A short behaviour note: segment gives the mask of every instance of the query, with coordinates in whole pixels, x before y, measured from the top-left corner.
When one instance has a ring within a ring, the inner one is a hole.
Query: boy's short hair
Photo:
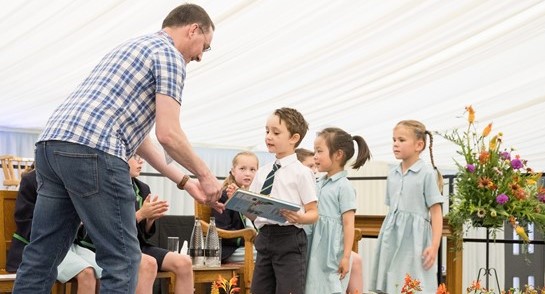
[[[315,156],[314,155],[314,152],[310,150],[303,148],[297,148],[296,147],[295,152],[299,161],[303,162],[306,158]]]
[[[296,148],[299,145],[305,136],[308,129],[308,124],[301,113],[295,109],[291,108],[283,107],[275,110],[273,114],[278,116],[281,122],[284,121],[288,130],[292,136],[295,134],[300,134],[300,139],[295,145]]]

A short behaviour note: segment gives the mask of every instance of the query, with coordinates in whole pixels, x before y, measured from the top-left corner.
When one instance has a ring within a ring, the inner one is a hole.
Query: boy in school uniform
[[[305,232],[302,228],[302,224],[311,224],[316,222],[318,217],[315,179],[312,171],[298,160],[294,150],[303,139],[308,129],[308,124],[302,115],[297,110],[290,108],[281,108],[275,110],[267,120],[265,141],[268,151],[275,154],[276,160],[259,168],[248,190],[301,205],[299,212],[282,211],[282,215],[286,218],[286,222],[281,223],[260,217],[248,215],[254,222],[259,231],[255,241],[257,255],[251,288],[251,292],[261,294],[274,293],[278,294],[283,293],[304,294],[306,270],[307,238]]]

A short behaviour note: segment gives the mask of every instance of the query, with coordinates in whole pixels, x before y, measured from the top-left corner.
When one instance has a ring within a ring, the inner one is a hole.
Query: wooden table
[[[222,264],[222,266],[217,268],[197,266],[193,266],[194,281],[196,294],[201,293],[210,293],[210,289],[206,287],[212,282],[217,280],[219,275],[228,280],[234,275],[238,275],[241,270],[241,267],[236,265]],[[243,285],[244,280],[239,276],[238,282],[241,289],[240,293],[245,293],[245,285]]]
[[[462,275],[463,255],[461,250],[455,251],[456,243],[449,238],[447,238],[447,256],[446,265],[447,269],[446,282],[447,288],[450,293],[462,293]],[[384,215],[356,215],[355,223],[355,227],[361,230],[363,238],[374,238],[378,237],[382,223],[384,219]],[[447,237],[451,236],[451,229],[446,218],[443,219],[443,230],[442,234]]]

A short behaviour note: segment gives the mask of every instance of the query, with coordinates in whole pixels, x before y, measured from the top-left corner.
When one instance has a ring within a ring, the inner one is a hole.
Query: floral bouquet
[[[238,276],[234,275],[233,276],[230,280],[228,280],[219,275],[217,280],[212,283],[211,294],[228,294],[239,293],[241,289],[237,286],[238,280]]]
[[[422,292],[423,290],[420,286],[420,282],[418,279],[414,279],[408,274],[406,274],[403,287],[400,294],[409,293],[413,293]],[[541,294],[545,294],[545,287],[538,289],[532,286],[525,285],[524,289],[516,289],[512,288],[508,290],[504,291],[497,292],[497,294]],[[477,280],[472,282],[470,286],[466,288],[466,293],[481,294],[496,294],[493,289],[486,289],[482,287],[479,280]],[[451,294],[447,291],[445,283],[441,283],[436,290],[436,294]]]
[[[451,197],[451,206],[448,216],[449,223],[452,227],[454,238],[459,240],[463,238],[465,224],[470,223],[476,227],[486,227],[491,229],[494,237],[497,230],[501,230],[505,221],[510,223],[522,240],[529,242],[525,227],[529,223],[534,223],[536,228],[545,233],[545,188],[537,186],[541,175],[527,166],[527,162],[511,148],[507,149],[501,146],[503,133],[492,134],[492,123],[488,124],[482,131],[478,131],[475,123],[475,112],[470,105],[465,109],[468,114],[468,125],[466,130],[461,132],[457,129],[440,135],[458,146],[458,153],[463,156],[464,162],[456,162],[458,173],[456,179],[456,191]]]

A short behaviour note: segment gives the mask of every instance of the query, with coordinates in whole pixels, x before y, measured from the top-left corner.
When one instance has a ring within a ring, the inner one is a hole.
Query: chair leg
[[[65,294],[65,284],[61,283],[62,282],[55,281],[52,288],[51,293],[54,294]]]
[[[169,292],[170,294],[174,294],[175,292],[175,287],[176,279],[174,275],[174,278],[169,279]]]

